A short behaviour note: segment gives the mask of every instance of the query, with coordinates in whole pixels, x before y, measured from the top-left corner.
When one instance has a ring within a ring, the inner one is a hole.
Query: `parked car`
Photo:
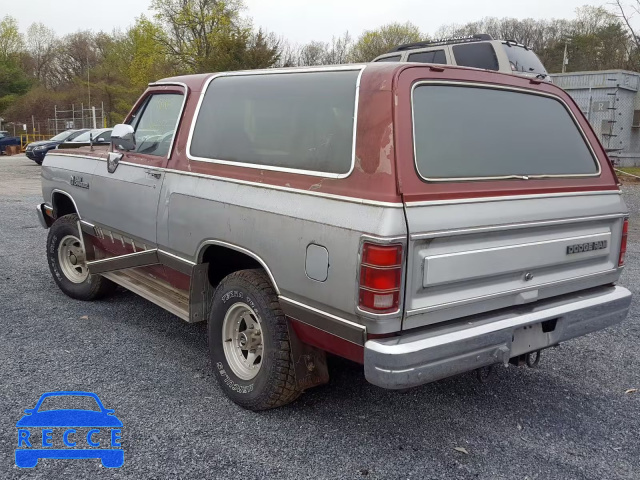
[[[58,148],[77,148],[82,146],[97,145],[108,145],[110,142],[112,128],[102,128],[100,129],[96,129],[88,130],[76,137],[61,144]]]
[[[545,68],[537,56],[529,47],[512,40],[494,40],[489,34],[480,34],[471,36],[413,43],[398,46],[388,53],[375,58],[373,62],[412,62],[455,65],[479,68],[529,77],[540,77],[550,82],[551,80]]]
[[[28,144],[25,151],[26,156],[30,159],[41,165],[44,158],[47,152],[57,147],[64,142],[70,141],[82,134],[88,131],[88,129],[81,129],[77,130],[68,130],[60,133],[48,140],[33,142]]]
[[[49,152],[42,167],[43,203],[36,208],[41,224],[49,230],[46,253],[55,283],[71,298],[90,300],[109,295],[120,284],[188,322],[208,321],[209,353],[219,386],[234,402],[256,411],[290,403],[308,388],[328,381],[326,351],[363,364],[367,381],[384,388],[403,389],[500,363],[535,364],[541,350],[620,322],[628,315],[631,292],[615,284],[623,270],[629,216],[613,170],[588,121],[566,92],[543,80],[455,66],[381,62],[368,64],[294,69],[275,69],[170,78],[149,86],[122,125],[114,127],[109,148]]]
[[[6,131],[0,131],[0,154],[3,154],[5,152],[5,148],[9,146],[21,145],[20,137],[12,136]]]

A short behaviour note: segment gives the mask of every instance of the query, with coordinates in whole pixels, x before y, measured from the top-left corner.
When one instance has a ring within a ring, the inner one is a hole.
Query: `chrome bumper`
[[[36,206],[36,211],[38,219],[40,224],[43,228],[48,229],[50,226],[46,219],[44,211],[45,203],[41,203]]]
[[[384,388],[399,389],[417,386],[482,367],[500,363],[507,363],[510,358],[557,344],[619,323],[627,316],[631,301],[631,294],[627,289],[617,286],[606,286],[576,294],[569,298],[539,302],[534,306],[523,306],[502,315],[490,314],[473,317],[471,321],[426,329],[391,338],[370,340],[365,343],[364,361],[365,375],[369,382]]]

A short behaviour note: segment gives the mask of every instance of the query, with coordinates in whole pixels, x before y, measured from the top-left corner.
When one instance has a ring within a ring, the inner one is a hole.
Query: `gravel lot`
[[[640,386],[638,303],[634,302],[630,318],[622,325],[544,352],[540,369],[500,368],[488,384],[478,384],[473,373],[442,381],[402,394],[385,391],[365,382],[360,366],[333,358],[331,384],[312,390],[291,406],[258,414],[241,410],[222,395],[209,368],[204,324],[190,325],[133,294],[124,291],[107,301],[85,303],[69,299],[54,286],[45,259],[45,231],[39,227],[33,207],[39,200],[39,166],[21,156],[0,158],[0,478],[257,478],[298,479],[303,478],[590,479],[640,479],[640,393],[624,393]],[[124,466],[120,469],[103,469],[98,460],[41,460],[34,470],[17,469],[13,459],[17,438],[15,424],[25,408],[32,408],[43,391],[82,390],[97,392],[107,408],[113,408],[123,423]],[[623,187],[634,222],[622,284],[637,293],[640,274],[640,184]]]

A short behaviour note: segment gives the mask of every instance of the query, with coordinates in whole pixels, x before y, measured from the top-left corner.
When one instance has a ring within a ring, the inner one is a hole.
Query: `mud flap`
[[[329,380],[329,376],[326,358],[326,353],[322,350],[308,345],[302,342],[297,336],[291,324],[291,320],[287,319],[287,324],[291,349],[292,360],[294,364],[296,385],[299,390],[303,391],[310,388],[327,383]]]
[[[193,323],[208,320],[212,301],[215,288],[211,286],[208,275],[209,263],[204,263],[193,266],[190,285],[190,303],[189,310],[190,316],[189,323]]]

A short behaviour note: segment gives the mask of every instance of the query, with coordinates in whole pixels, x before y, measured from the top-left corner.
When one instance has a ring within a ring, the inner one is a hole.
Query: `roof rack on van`
[[[494,39],[490,34],[475,34],[477,35],[467,36],[455,37],[418,42],[401,45],[389,51],[388,53],[408,50],[413,49],[433,46],[437,46],[482,41],[489,41]]]
[[[525,50],[529,50],[528,46],[525,45],[517,42],[516,40],[506,39],[508,40],[503,40],[502,44],[503,43],[508,46],[511,47],[512,45],[517,46],[519,46],[525,48]]]

